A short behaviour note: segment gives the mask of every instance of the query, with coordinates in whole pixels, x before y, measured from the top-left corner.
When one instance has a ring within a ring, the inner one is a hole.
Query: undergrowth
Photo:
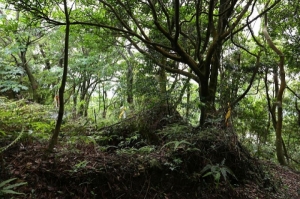
[[[46,159],[42,154],[34,153],[33,161],[28,159],[30,151],[34,151],[44,146],[49,138],[54,127],[55,121],[51,114],[53,110],[49,107],[36,104],[28,104],[22,101],[1,101],[0,118],[1,132],[2,136],[0,141],[6,144],[5,150],[9,151],[10,146],[15,162],[5,166],[7,172],[16,164],[22,163],[26,165],[25,173],[6,176],[12,178],[17,177],[33,186],[37,179],[31,176],[39,176],[49,185],[71,183],[63,190],[53,190],[47,197],[60,197],[62,192],[64,196],[73,197],[90,198],[94,197],[111,198],[123,197],[128,198],[144,198],[158,196],[158,198],[209,198],[213,193],[220,194],[226,194],[229,198],[235,196],[234,186],[242,185],[250,180],[255,181],[259,184],[264,184],[265,175],[261,168],[246,149],[241,145],[233,129],[222,129],[218,127],[203,130],[195,128],[181,121],[179,116],[166,116],[157,109],[154,115],[139,115],[110,126],[101,126],[85,119],[80,118],[75,121],[69,117],[62,126],[56,153]],[[42,188],[36,188],[33,193],[25,189],[21,190],[29,197],[37,196],[42,193]],[[21,146],[27,150],[16,151],[11,145]],[[82,189],[71,189],[76,183],[82,185]],[[179,196],[171,195],[175,190],[180,192]],[[22,155],[13,155],[13,150]],[[224,192],[224,186],[231,191]],[[149,114],[148,110],[143,114]],[[147,120],[148,124],[142,124]],[[23,132],[22,137],[19,132]]]

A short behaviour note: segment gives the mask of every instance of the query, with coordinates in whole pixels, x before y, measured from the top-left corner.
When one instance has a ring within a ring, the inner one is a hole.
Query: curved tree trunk
[[[48,149],[48,151],[53,151],[54,146],[57,144],[59,132],[60,132],[60,129],[62,122],[64,111],[64,95],[65,87],[67,79],[68,63],[69,42],[70,30],[69,12],[67,6],[67,0],[64,0],[64,11],[66,20],[65,39],[64,60],[64,64],[62,80],[61,85],[59,89],[59,99],[61,103],[60,102],[58,117],[54,131],[52,136],[49,142]]]
[[[29,46],[31,42],[30,40],[30,36],[27,36],[27,38],[25,40],[21,39],[17,36],[17,31],[15,32],[16,36],[16,41],[19,43],[25,45],[21,48],[20,46],[20,52],[19,57],[21,61],[21,65],[26,72],[27,75],[30,83],[31,84],[32,94],[32,98],[34,102],[40,102],[40,101],[37,89],[38,89],[38,84],[31,70],[26,57],[27,51]],[[19,10],[16,14],[16,21],[19,22]],[[16,64],[18,64],[18,62],[15,56],[11,55],[14,57]]]
[[[284,64],[284,55],[274,44],[268,33],[267,28],[267,17],[265,14],[265,23],[263,29],[263,33],[270,48],[278,55],[280,59],[279,64],[279,74],[281,83],[277,93],[276,94],[276,102],[277,112],[276,133],[276,150],[277,158],[280,164],[282,165],[286,165],[283,148],[282,132],[283,114],[282,102],[283,98],[284,91],[286,87],[285,75]]]
[[[26,72],[27,75],[30,83],[31,85],[33,101],[36,102],[40,102],[39,96],[38,93],[38,84],[34,76],[31,71],[30,66],[29,68],[28,62],[26,58],[26,52],[28,51],[24,50],[26,51],[21,51],[20,56],[22,64],[22,66]]]

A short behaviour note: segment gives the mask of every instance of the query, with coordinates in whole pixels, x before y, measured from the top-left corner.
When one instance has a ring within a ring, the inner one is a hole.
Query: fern
[[[6,185],[13,181],[17,179],[18,178],[12,178],[10,179],[9,179],[0,183],[0,196],[7,194],[10,194],[19,195],[24,193],[20,193],[13,190],[11,189],[27,184],[27,182],[16,183],[11,185]]]
[[[216,187],[218,187],[220,180],[221,176],[223,176],[224,180],[227,181],[227,173],[234,177],[236,179],[237,179],[235,175],[232,171],[231,169],[226,166],[225,165],[225,160],[224,158],[220,165],[218,164],[214,165],[210,164],[206,165],[201,171],[200,174],[201,174],[203,178],[212,175],[216,184]]]
[[[5,151],[10,147],[16,143],[20,140],[24,133],[24,132],[23,128],[21,132],[16,139],[6,146],[1,148],[0,149],[0,153],[4,152]]]
[[[173,141],[169,142],[162,146],[161,150],[165,147],[169,145],[173,145],[174,143],[174,147],[173,150],[176,151],[179,147],[180,145],[184,145],[183,144],[192,146],[194,144],[190,144],[192,143],[185,141],[187,140],[184,140],[180,141]]]

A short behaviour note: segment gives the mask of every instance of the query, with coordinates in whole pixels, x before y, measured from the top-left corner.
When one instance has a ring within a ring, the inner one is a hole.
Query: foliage
[[[16,134],[19,139],[22,134],[24,139],[30,139],[34,137],[40,140],[47,140],[55,122],[54,118],[52,118],[52,113],[50,108],[46,106],[42,106],[38,104],[30,102],[24,99],[17,101],[7,101],[0,103],[1,110],[0,111],[0,116],[1,122],[2,132],[8,136],[12,136]],[[14,133],[21,131],[23,133]]]
[[[229,142],[232,138],[226,130],[215,128],[214,137],[207,137],[204,132],[182,121],[178,117],[176,121],[172,116],[164,115],[160,117],[155,117],[159,111],[150,116],[154,120],[146,120],[141,114],[122,120],[118,123],[107,126],[98,127],[88,118],[81,117],[75,120],[71,118],[65,119],[59,139],[60,143],[57,147],[57,153],[48,157],[43,156],[36,147],[44,147],[37,141],[43,141],[42,135],[50,135],[46,130],[55,124],[49,122],[44,117],[52,112],[51,107],[35,104],[33,108],[21,101],[17,102],[4,99],[5,103],[1,105],[6,108],[1,113],[8,119],[7,115],[15,117],[16,113],[23,116],[24,129],[28,129],[21,141],[27,150],[18,150],[22,155],[15,155],[22,164],[26,164],[28,155],[34,150],[37,157],[32,157],[32,165],[23,169],[27,180],[36,183],[34,176],[39,175],[47,170],[51,170],[52,175],[45,175],[38,180],[50,181],[55,179],[56,185],[51,185],[59,188],[51,193],[61,196],[62,192],[64,197],[80,196],[82,198],[90,198],[89,192],[96,197],[103,192],[109,199],[112,194],[126,192],[130,198],[140,197],[159,189],[163,195],[169,190],[181,187],[180,191],[190,187],[195,194],[208,188],[204,180],[200,180],[201,176],[212,176],[217,186],[211,186],[212,190],[223,191],[218,187],[226,185],[221,183],[222,178],[227,182],[229,177],[243,179],[257,178],[257,174],[250,174],[250,171],[254,171],[251,156],[247,156],[238,143]],[[137,124],[138,119],[149,122],[146,126],[150,127],[158,121],[162,124],[158,130],[153,131],[158,138],[159,142],[155,144],[151,144],[143,137]],[[101,183],[103,178],[111,180],[111,192],[105,192],[108,186]],[[226,164],[224,159],[221,164],[212,164],[206,165],[206,161],[214,162],[224,157],[228,157]],[[149,191],[141,187],[145,182],[150,183]],[[71,183],[65,187],[59,187],[64,180]],[[34,194],[46,193],[37,187]],[[133,183],[131,187],[134,191],[127,192],[129,183]],[[25,142],[25,139],[35,138],[30,142]],[[142,113],[150,114],[153,109]],[[141,194],[135,197],[133,192]],[[231,170],[238,172],[234,175]],[[72,186],[79,190],[70,189]],[[48,185],[43,182],[41,186]],[[40,119],[36,120],[38,116],[38,111]],[[12,132],[7,131],[8,136]],[[31,107],[33,111],[28,111]],[[4,121],[2,125],[7,125]],[[137,188],[141,190],[136,192]],[[248,171],[249,175],[245,175]]]
[[[213,176],[214,180],[216,184],[217,189],[218,188],[221,176],[222,177],[223,177],[226,182],[227,180],[227,174],[229,174],[236,179],[236,177],[232,170],[225,165],[225,159],[220,163],[222,164],[211,165],[213,164],[207,164],[200,172],[203,178],[207,176]]]
[[[89,162],[85,160],[83,161],[82,161],[74,165],[72,170],[69,171],[71,172],[78,172],[80,170],[85,168]]]
[[[170,145],[174,145],[173,151],[179,150],[177,149],[180,148],[184,146],[191,146],[193,145],[185,140],[180,140],[182,141],[173,141],[169,142],[164,145],[163,146],[161,149],[161,150],[165,147],[169,146]]]
[[[7,149],[16,143],[22,138],[24,131],[22,130],[23,131],[19,133],[18,137],[9,144],[8,145],[1,148],[0,149],[0,154],[7,150]]]
[[[268,16],[268,30],[275,43],[284,53],[286,60],[286,76],[289,81],[284,102],[282,140],[286,144],[287,154],[291,159],[290,165],[299,168],[299,114],[294,104],[299,97],[299,26],[298,1],[250,1],[244,5],[243,1],[194,1],[182,1],[180,6],[177,1],[152,1],[142,2],[105,0],[100,2],[92,1],[72,1],[68,2],[71,23],[68,76],[64,98],[66,109],[60,140],[68,145],[93,145],[95,149],[100,149],[110,152],[114,150],[121,154],[148,154],[158,149],[172,153],[177,153],[190,151],[205,152],[196,147],[194,129],[185,122],[199,127],[202,132],[197,138],[211,141],[221,139],[232,147],[236,147],[237,140],[242,142],[255,157],[275,160],[274,135],[276,125],[270,112],[277,107],[276,95],[278,83],[277,58],[270,49],[256,26],[262,23],[262,16]],[[53,106],[53,98],[57,93],[61,81],[64,50],[62,46],[65,28],[64,13],[59,4],[48,1],[19,0],[21,1],[6,0],[6,9],[1,10],[0,23],[1,35],[0,76],[0,90],[4,96],[7,92],[18,93],[24,99],[16,101],[8,101],[0,99],[0,133],[7,146],[20,141],[44,141],[49,139],[56,123],[57,111]],[[37,89],[40,104],[30,102],[34,89]],[[161,71],[166,72],[164,85],[156,79]],[[225,119],[228,132],[220,134]],[[181,165],[183,159],[175,157],[176,166]],[[231,135],[228,131],[238,133],[238,138]],[[37,84],[31,86],[31,79],[36,80]],[[125,113],[125,106],[127,118],[118,118]],[[214,150],[217,146],[213,143]]]
[[[10,66],[5,65],[3,65],[8,63],[1,63],[1,59],[0,61],[0,78],[1,76],[0,85],[0,92],[5,92],[11,90],[16,93],[18,93],[23,90],[28,90],[28,87],[19,82],[18,79],[19,76],[24,75],[24,70],[21,69],[23,68]]]
[[[16,195],[20,195],[24,193],[20,193],[13,190],[15,188],[20,186],[25,185],[28,183],[26,182],[22,182],[9,185],[9,183],[17,179],[18,178],[13,178],[0,182],[0,196],[6,195],[9,194]]]

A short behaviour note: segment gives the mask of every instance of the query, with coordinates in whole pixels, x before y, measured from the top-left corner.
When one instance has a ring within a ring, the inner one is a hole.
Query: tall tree
[[[149,57],[153,56],[143,46],[136,42],[136,39],[140,41],[149,49],[155,50],[168,59],[188,65],[192,72],[188,72],[174,67],[174,62],[165,62],[154,58],[157,65],[170,72],[179,73],[195,80],[199,83],[200,90],[199,95],[202,103],[200,124],[204,125],[208,113],[214,111],[214,107],[218,76],[218,71],[220,67],[222,45],[231,37],[248,25],[241,24],[242,19],[246,17],[248,9],[255,6],[255,1],[248,1],[246,5],[242,7],[239,1],[210,1],[208,4],[204,1],[190,2],[177,0],[170,2],[157,1],[159,2],[148,1],[145,3],[138,1],[138,4],[132,5],[118,1],[115,3],[108,1],[103,1],[103,9],[112,14],[119,26],[113,27],[109,24],[111,29],[115,29],[119,31],[142,53]],[[149,28],[156,32],[157,37],[151,37],[145,30]],[[107,26],[107,24],[101,23],[94,24],[85,23],[89,25]],[[276,1],[272,6],[266,8],[262,13],[264,13],[275,5]],[[136,10],[146,10],[144,15]]]
[[[38,22],[30,22],[30,17],[22,14],[18,11],[10,14],[16,18],[7,19],[7,15],[3,15],[3,19],[2,19],[4,23],[1,27],[2,31],[6,34],[1,38],[1,43],[5,46],[3,46],[10,54],[15,63],[15,66],[23,68],[29,80],[30,86],[32,93],[32,97],[33,101],[37,102],[41,102],[41,97],[38,91],[39,85],[37,80],[34,74],[32,66],[32,52],[35,46],[36,46],[36,42],[44,36],[43,31]]]
[[[61,102],[59,108],[59,112],[54,131],[48,145],[48,151],[53,151],[54,147],[57,143],[61,125],[64,113],[64,97],[65,87],[67,79],[68,66],[69,54],[68,56],[69,50],[69,45],[70,25],[70,16],[69,14],[72,9],[72,7],[70,8],[69,9],[67,0],[64,0],[63,2],[66,26],[65,29],[65,38],[64,57],[64,61],[63,74],[60,87],[59,90],[59,101]]]
[[[196,81],[199,85],[199,99],[202,103],[200,125],[204,125],[209,112],[214,112],[215,108],[215,103],[216,89],[218,85],[218,71],[220,66],[222,47],[224,43],[241,31],[246,28],[257,19],[276,5],[280,1],[275,1],[256,16],[253,16],[251,20],[244,20],[254,14],[253,9],[257,5],[257,1],[230,0],[210,1],[199,0],[197,1],[178,0],[170,1],[154,1],[150,0],[144,1],[123,1],[119,0],[113,1],[108,0],[102,1],[86,1],[82,0],[77,3],[83,5],[79,12],[75,12],[73,16],[70,20],[70,25],[85,25],[105,28],[118,33],[118,37],[124,37],[140,52],[146,56],[154,59],[155,63],[171,73],[179,73]],[[21,0],[16,2],[8,1],[21,9],[33,13],[36,17],[41,18],[49,23],[56,25],[65,25],[60,19],[50,15],[47,9],[40,7],[48,1],[29,1]],[[171,61],[164,62],[156,59],[152,56],[151,51],[156,51]],[[180,62],[190,68],[191,72],[174,67],[176,62]],[[157,32],[153,38],[153,31]]]

